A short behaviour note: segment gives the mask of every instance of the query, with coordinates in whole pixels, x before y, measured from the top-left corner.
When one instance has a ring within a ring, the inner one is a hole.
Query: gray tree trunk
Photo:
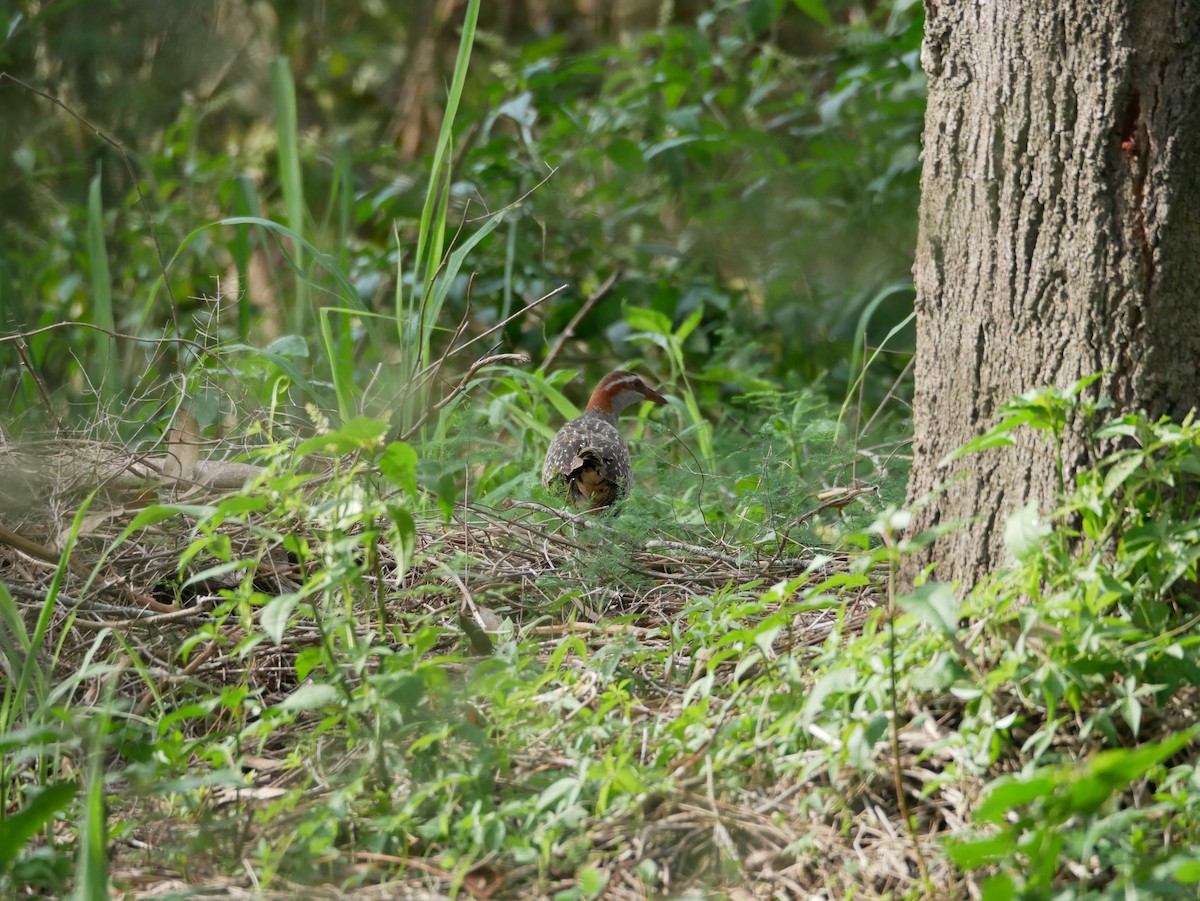
[[[943,481],[949,487],[917,512],[915,529],[972,519],[907,564],[908,578],[936,559],[936,578],[970,584],[1006,558],[1002,530],[1007,515],[1034,499],[1048,512],[1058,488],[1053,460],[1041,438],[1017,439],[1021,446],[969,456],[939,470],[942,457],[994,425],[996,411],[1008,398],[1031,388],[1068,385],[1085,374],[1109,370],[1095,387],[1119,408],[1181,417],[1200,402],[1200,0],[928,0],[923,62],[929,78],[918,248],[914,272],[917,296],[914,463],[909,486],[909,504],[918,505]],[[1067,475],[1092,463],[1079,436],[1066,436]]]

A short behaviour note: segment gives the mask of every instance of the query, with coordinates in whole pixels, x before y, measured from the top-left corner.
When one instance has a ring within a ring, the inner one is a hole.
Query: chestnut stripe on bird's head
[[[617,414],[630,405],[646,400],[661,404],[668,403],[665,398],[645,384],[641,377],[631,372],[617,370],[606,375],[596,387],[587,405],[587,410]]]

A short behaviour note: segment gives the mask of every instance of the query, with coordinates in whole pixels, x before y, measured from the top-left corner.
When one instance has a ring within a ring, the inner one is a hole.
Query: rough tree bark
[[[961,459],[944,470],[937,465],[946,454],[988,429],[1005,400],[1030,388],[1067,385],[1088,373],[1110,370],[1095,387],[1119,408],[1181,417],[1200,402],[1200,3],[1195,0],[928,0],[923,62],[929,78],[918,249],[915,267],[918,344],[916,369],[914,464],[909,486],[909,502],[915,506],[943,481],[949,489],[919,508],[914,528],[972,520],[909,562],[908,578],[936,559],[936,578],[970,584],[1006,557],[1002,536],[1005,517],[1033,499],[1048,511],[1057,487],[1053,461],[1039,442]],[[1068,435],[1065,447],[1068,474],[1092,463],[1079,436]]]

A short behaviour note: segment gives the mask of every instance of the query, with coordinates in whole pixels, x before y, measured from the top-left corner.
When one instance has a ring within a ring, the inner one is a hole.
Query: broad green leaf
[[[262,353],[277,356],[307,358],[309,354],[309,348],[304,338],[300,335],[290,334],[280,336],[269,343]]]
[[[1189,859],[1180,864],[1175,871],[1175,878],[1180,882],[1184,884],[1189,884],[1200,882],[1200,860],[1194,859]]]
[[[1123,486],[1130,476],[1141,468],[1145,459],[1144,454],[1140,451],[1129,451],[1110,459],[1110,465],[1105,473],[1103,487],[1103,494],[1105,498],[1110,498]]]
[[[598,897],[605,887],[607,882],[606,876],[600,871],[590,866],[585,866],[578,872],[579,886],[585,897],[592,898]]]
[[[688,316],[676,331],[675,336],[676,340],[681,343],[687,340],[694,330],[703,320],[704,312],[704,308],[701,306]]]
[[[53,782],[38,791],[25,807],[0,819],[0,870],[15,859],[27,841],[44,827],[75,798],[79,788],[78,782]]]
[[[418,457],[415,450],[406,443],[398,441],[389,444],[378,460],[379,469],[388,481],[405,492],[411,499],[418,495],[417,478]]]
[[[291,615],[302,598],[299,593],[291,592],[275,597],[261,609],[259,620],[261,627],[277,646],[281,645],[283,635]]]
[[[953,590],[948,584],[940,582],[929,582],[910,593],[901,595],[897,599],[897,603],[900,607],[939,629],[945,635],[957,635],[959,604]]]
[[[629,326],[633,329],[664,337],[672,335],[671,320],[665,315],[655,310],[645,308],[629,306],[624,309],[624,317]]]
[[[300,687],[274,708],[283,711],[301,711],[316,710],[338,703],[343,696],[333,685],[314,683],[308,683]]]
[[[794,5],[803,12],[824,26],[831,27],[834,23],[823,1],[824,0],[793,0]]]
[[[617,137],[608,145],[607,152],[608,157],[619,167],[629,171],[636,172],[645,168],[645,162],[642,150],[637,143],[627,138]]]
[[[958,866],[964,869],[974,869],[1001,861],[1010,857],[1015,852],[1015,839],[1011,833],[1003,832],[988,838],[970,841],[949,841],[946,846],[947,855]]]
[[[1002,777],[990,784],[988,795],[975,811],[975,821],[1002,823],[1009,812],[1039,799],[1049,799],[1060,782],[1050,775],[1043,773],[1028,777]]]
[[[1016,887],[1012,878],[1004,873],[997,873],[986,880],[982,886],[982,901],[1013,901],[1016,897]]]
[[[1004,528],[1004,540],[1006,546],[1016,559],[1024,560],[1042,551],[1042,539],[1051,532],[1050,526],[1041,518],[1037,502],[1031,501],[1023,507],[1008,516]]]

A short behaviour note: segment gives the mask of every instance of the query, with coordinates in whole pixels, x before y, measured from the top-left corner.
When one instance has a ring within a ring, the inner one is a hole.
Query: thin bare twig
[[[465,331],[469,321],[472,308],[473,290],[476,276],[473,271],[469,278],[466,293],[466,299],[464,312],[453,337],[447,346],[447,350],[433,363],[433,367],[425,383],[432,382],[436,380],[445,361],[454,353],[453,348]]]
[[[54,422],[57,429],[62,431],[62,425],[56,414],[45,386],[39,374],[33,365],[26,352],[28,348],[26,341],[22,338],[15,342],[17,352],[20,358],[22,366],[26,370],[33,381],[46,408],[47,412]]]
[[[0,343],[22,342],[31,337],[47,332],[64,328],[82,328],[100,332],[112,338],[156,345],[168,344],[185,346],[195,349],[198,353],[212,357],[222,365],[230,376],[236,379],[238,374],[225,364],[220,356],[213,353],[211,349],[196,341],[181,337],[152,337],[136,335],[114,331],[92,323],[74,320],[65,320],[29,330],[0,336]]]
[[[609,293],[621,274],[621,270],[616,268],[586,300],[561,333],[542,363],[542,370],[547,371],[567,341],[574,336],[576,328],[583,319],[598,302]]]
[[[494,212],[489,212],[477,217],[466,219],[467,222],[472,223],[485,220],[508,210],[516,207],[547,183],[558,171],[558,167],[552,167],[547,175],[539,182],[519,197]]]
[[[400,436],[400,440],[408,440],[419,431],[433,412],[440,411],[455,398],[464,392],[478,370],[486,366],[504,362],[511,362],[516,365],[526,365],[530,360],[527,354],[521,353],[513,354],[498,354],[478,359],[474,362],[460,381],[443,399],[425,410],[414,424]]]
[[[529,303],[503,320],[497,323],[490,328],[449,352],[446,356],[448,358],[457,354],[468,347],[486,338],[503,328],[516,319],[535,308],[568,288],[568,284],[563,284],[537,299]],[[432,364],[416,374],[414,378],[424,378],[438,364]]]
[[[891,700],[890,735],[892,774],[897,803],[906,830],[910,838],[917,862],[920,875],[929,898],[934,897],[933,886],[915,822],[911,813],[903,786],[899,738],[899,711],[898,682],[896,668],[896,644],[895,623],[897,616],[897,608],[895,600],[896,562],[893,553],[888,560],[887,589],[887,613],[889,649],[888,666]],[[885,545],[892,549],[892,537],[885,532],[883,538]]]

